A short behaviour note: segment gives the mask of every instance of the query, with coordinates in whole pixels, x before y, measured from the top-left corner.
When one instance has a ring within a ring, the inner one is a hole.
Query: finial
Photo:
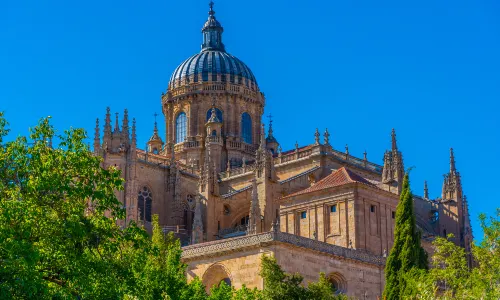
[[[153,115],[155,119],[154,126],[154,131],[157,132],[157,118],[158,114],[155,112]]]
[[[454,155],[454,151],[453,148],[450,148],[450,173],[452,173],[456,172],[455,161]]]
[[[349,151],[348,144],[346,144],[345,147],[345,154],[348,155],[349,155]]]
[[[129,125],[128,114],[128,110],[126,109],[124,109],[124,114],[122,122],[122,131],[124,135],[124,137],[128,142],[129,136]]]
[[[296,141],[295,146],[295,150],[298,151],[299,146],[298,145],[298,141]]]
[[[213,11],[214,2],[212,1],[210,1],[209,6],[210,8],[209,15],[213,16],[215,13],[214,9]]]
[[[272,118],[272,114],[269,114],[267,117],[269,118],[269,122],[268,137],[272,137],[273,135],[272,122],[273,122]]]
[[[111,134],[111,122],[110,111],[110,107],[107,107],[106,110],[105,121],[104,130],[105,136],[110,136]]]
[[[100,138],[99,131],[99,118],[96,118],[95,134],[95,138],[98,139]]]
[[[115,114],[116,117],[115,122],[115,127],[114,131],[117,132],[121,131],[120,130],[119,128],[118,117],[119,113],[117,111]]]
[[[330,135],[327,128],[326,127],[324,134],[324,143],[325,145],[329,145],[329,139]]]
[[[315,137],[315,144],[318,145],[320,144],[320,134],[318,129],[317,127],[314,135]]]
[[[363,154],[364,156],[364,161],[367,161],[367,151],[365,150]]]
[[[133,118],[132,123],[132,147],[134,147],[135,149],[137,140],[136,133],[136,120],[137,119]]]
[[[397,147],[396,134],[395,130],[393,127],[391,135],[392,141],[392,151],[397,151]]]
[[[429,199],[428,188],[427,181],[424,181],[424,199]]]

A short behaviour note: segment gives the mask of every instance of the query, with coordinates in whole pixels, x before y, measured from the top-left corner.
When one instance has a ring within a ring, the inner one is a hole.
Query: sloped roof
[[[356,182],[368,185],[373,187],[377,187],[375,185],[362,177],[353,172],[345,167],[342,167],[324,178],[312,186],[303,190],[294,193],[282,198],[287,198],[313,192],[343,185]]]

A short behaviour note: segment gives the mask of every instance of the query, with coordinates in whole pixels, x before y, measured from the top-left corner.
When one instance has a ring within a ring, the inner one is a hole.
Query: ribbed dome
[[[169,82],[169,89],[172,89],[198,82],[230,82],[236,84],[242,84],[253,90],[257,90],[257,82],[251,70],[240,60],[234,56],[229,54],[225,51],[225,47],[222,41],[223,26],[216,20],[213,8],[213,1],[210,5],[209,17],[202,28],[203,38],[202,49],[200,53],[194,55],[186,60],[178,66],[172,75]]]
[[[242,84],[252,89],[256,89],[257,83],[252,71],[239,59],[223,51],[209,50],[194,55],[186,60],[178,66],[172,75],[169,84],[170,89],[194,82],[229,82],[238,84]]]

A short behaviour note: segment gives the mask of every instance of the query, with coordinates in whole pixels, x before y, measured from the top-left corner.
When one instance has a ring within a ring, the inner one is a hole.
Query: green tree
[[[274,300],[291,299],[308,299],[308,290],[301,285],[303,277],[297,273],[298,274],[286,274],[281,268],[274,257],[267,256],[263,255],[261,261],[261,269],[260,274],[264,280],[264,288],[262,292],[264,299]]]
[[[256,288],[252,289],[247,288],[244,284],[240,289],[236,290],[234,294],[232,299],[235,300],[258,300],[263,299],[262,296],[262,292]]]
[[[233,298],[234,289],[223,281],[221,281],[219,285],[214,285],[210,290],[210,296],[206,299],[211,300],[232,300]]]
[[[183,292],[188,286],[185,274],[187,266],[181,262],[181,255],[182,251],[179,239],[176,238],[172,232],[164,234],[159,224],[159,216],[154,214],[152,222],[153,227],[151,251],[146,253],[143,249],[136,250],[136,257],[142,265],[137,265],[135,269],[135,276],[137,279],[137,289],[134,293],[144,299],[168,299],[176,300],[183,299],[190,299]],[[146,256],[146,260],[141,259],[140,256]]]
[[[314,300],[336,300],[347,299],[346,295],[338,294],[334,294],[335,290],[332,284],[325,275],[324,273],[320,273],[320,276],[318,282],[313,282],[308,284],[309,295],[309,299]]]
[[[205,291],[205,287],[199,278],[200,277],[195,277],[182,292],[182,299],[199,300],[203,300],[207,299],[208,295]]]
[[[0,299],[44,299],[76,297],[100,299],[120,299],[127,291],[127,278],[130,274],[127,267],[128,257],[120,251],[131,245],[140,249],[149,242],[145,232],[133,225],[122,230],[115,221],[124,217],[124,211],[114,192],[123,188],[119,171],[113,168],[105,169],[100,167],[101,160],[93,155],[85,144],[86,133],[80,129],[71,129],[58,136],[46,117],[37,126],[31,129],[29,138],[21,137],[9,142],[4,141],[8,132],[6,120],[0,115]],[[56,147],[51,147],[50,142],[56,139],[60,141]]]
[[[409,176],[407,172],[404,178],[400,200],[397,207],[396,214],[395,235],[394,244],[388,257],[385,269],[386,284],[383,295],[387,299],[399,299],[404,298],[406,286],[405,274],[415,268],[420,269],[427,269],[427,254],[420,244],[421,237],[421,233],[417,230],[413,208],[413,196],[410,189]]]

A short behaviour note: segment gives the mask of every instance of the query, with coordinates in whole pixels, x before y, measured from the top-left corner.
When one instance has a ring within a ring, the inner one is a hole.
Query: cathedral
[[[201,51],[189,57],[173,71],[167,89],[160,98],[166,131],[160,134],[156,124],[145,149],[138,148],[135,119],[130,120],[126,109],[120,123],[118,112],[113,121],[108,107],[105,117],[102,137],[98,119],[96,125],[94,143],[95,154],[103,158],[103,167],[114,166],[121,170],[125,182],[123,191],[116,192],[126,211],[126,218],[121,225],[134,221],[151,231],[152,215],[157,214],[164,232],[174,232],[183,245],[183,261],[188,265],[187,276],[189,280],[198,276],[208,288],[223,281],[237,288],[242,286],[263,288],[263,281],[259,274],[261,255],[273,255],[285,271],[292,273],[299,272],[307,282],[317,280],[320,272],[324,272],[339,293],[361,299],[376,299],[381,296],[384,286],[384,269],[386,257],[393,244],[396,209],[405,171],[403,153],[398,147],[395,130],[388,139],[388,149],[381,158],[382,165],[369,161],[366,154],[361,158],[350,155],[347,147],[341,151],[332,147],[328,130],[313,132],[310,145],[297,145],[292,149],[282,149],[270,122],[266,130],[262,121],[266,100],[250,67],[227,51],[223,41],[223,29],[210,2],[208,17],[203,26]],[[450,154],[450,167],[444,178],[441,198],[430,200],[425,183],[422,197],[414,195],[414,208],[417,225],[422,233],[422,244],[428,252],[432,252],[432,240],[438,236],[454,235],[454,242],[469,251],[472,238],[467,201],[463,191],[452,148]]]

